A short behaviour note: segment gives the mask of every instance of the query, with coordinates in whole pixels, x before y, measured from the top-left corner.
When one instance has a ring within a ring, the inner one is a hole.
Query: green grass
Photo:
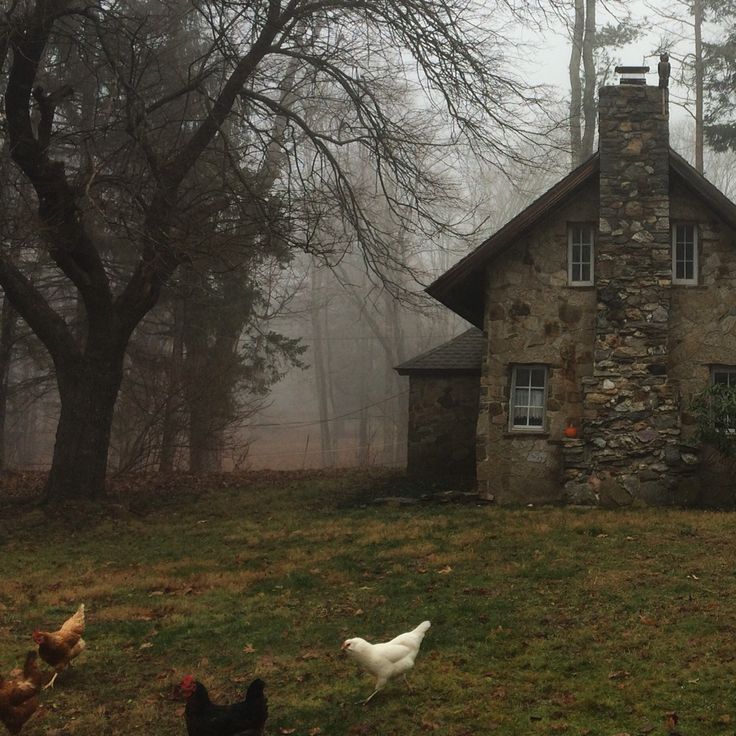
[[[20,664],[34,628],[56,626],[83,601],[87,606],[87,650],[43,697],[44,708],[25,728],[24,735],[185,734],[180,702],[173,698],[173,687],[185,673],[194,673],[222,702],[240,697],[251,678],[264,677],[270,702],[269,733],[404,736],[433,733],[451,736],[494,734],[664,734],[664,713],[676,710],[682,734],[735,734],[736,724],[734,629],[736,625],[736,519],[731,514],[661,510],[500,509],[486,506],[434,504],[399,507],[364,504],[373,489],[380,496],[394,483],[403,496],[401,477],[346,473],[313,477],[255,476],[249,483],[209,491],[181,489],[135,501],[136,514],[110,506],[105,512],[47,519],[40,510],[5,509],[0,524],[0,673]],[[372,681],[341,655],[340,642],[350,635],[383,641],[427,619],[433,621],[411,677],[414,692],[394,681],[365,708],[354,703],[372,692]]]

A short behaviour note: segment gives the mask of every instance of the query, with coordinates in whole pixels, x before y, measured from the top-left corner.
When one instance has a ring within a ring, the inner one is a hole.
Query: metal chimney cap
[[[645,74],[650,70],[649,66],[617,66],[614,73],[621,74],[620,84],[639,85],[645,85],[646,81]]]

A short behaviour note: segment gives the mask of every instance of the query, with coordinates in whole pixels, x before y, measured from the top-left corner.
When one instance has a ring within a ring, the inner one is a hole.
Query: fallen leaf
[[[639,619],[642,624],[652,626],[656,626],[658,623],[656,619],[651,616],[644,614],[639,614]]]
[[[153,647],[153,643],[149,642],[144,642],[146,643],[141,644],[139,648],[140,649],[142,650],[151,648]]]
[[[285,735],[292,734],[296,732],[296,728],[289,728],[283,727],[279,729],[279,733]]]
[[[317,736],[317,735],[322,733],[322,729],[319,727],[314,727],[310,729],[309,728],[308,732],[308,736]]]
[[[609,673],[608,678],[612,680],[628,678],[630,676],[630,672],[625,670],[620,670]]]
[[[247,644],[243,647],[242,651],[245,653],[253,653],[257,650],[251,645],[253,644]]]
[[[446,565],[446,566],[438,570],[437,569],[438,574],[448,574],[452,572],[452,568],[450,565]]]

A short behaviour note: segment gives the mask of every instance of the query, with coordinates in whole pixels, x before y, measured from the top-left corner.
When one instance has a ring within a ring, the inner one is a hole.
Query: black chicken
[[[248,688],[245,700],[228,705],[216,704],[211,701],[206,688],[191,675],[186,675],[179,686],[187,701],[184,714],[188,736],[262,736],[268,712],[267,705],[267,698],[264,693],[265,683],[260,679],[254,680]]]

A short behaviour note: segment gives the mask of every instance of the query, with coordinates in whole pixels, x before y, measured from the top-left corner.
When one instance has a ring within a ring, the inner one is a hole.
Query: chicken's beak
[[[341,650],[344,651],[348,649],[349,647],[349,645],[347,641],[341,645]]]

